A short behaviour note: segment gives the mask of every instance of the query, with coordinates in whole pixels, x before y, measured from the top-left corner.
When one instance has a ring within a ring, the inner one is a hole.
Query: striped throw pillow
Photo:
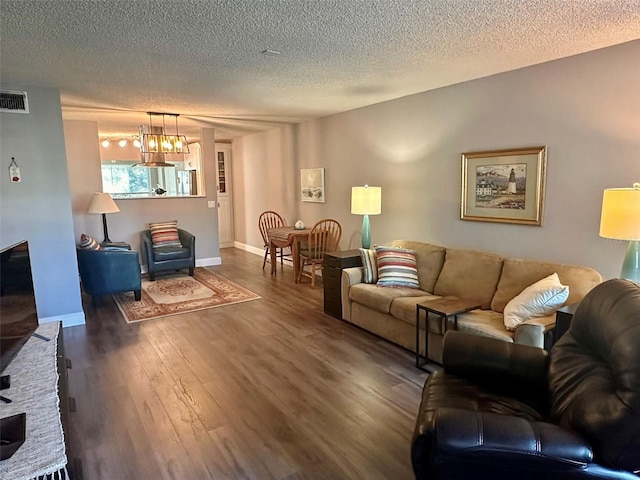
[[[150,223],[149,227],[151,234],[152,244],[153,248],[159,248],[171,246],[182,246],[179,238],[177,226],[177,220],[171,221],[154,223]]]
[[[384,287],[399,287],[420,289],[418,278],[415,251],[406,249],[386,247],[375,247],[376,253],[378,269],[378,277],[377,286]]]
[[[95,250],[101,250],[101,247],[99,243],[92,237],[83,233],[81,236],[80,243],[79,247],[82,249]]]
[[[378,280],[378,269],[376,255],[376,251],[372,249],[359,248],[361,258],[364,269],[364,282],[368,284],[375,284]]]

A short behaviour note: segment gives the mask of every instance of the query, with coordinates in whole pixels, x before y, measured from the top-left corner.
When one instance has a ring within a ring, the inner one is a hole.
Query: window
[[[126,196],[137,196],[134,194],[149,194],[151,187],[150,169],[146,168],[134,168],[135,161],[122,161],[110,160],[102,164],[102,173],[103,191],[111,194],[116,197],[121,195]]]
[[[173,168],[134,167],[140,160],[103,160],[102,165],[102,175],[103,191],[109,193],[115,198],[142,198],[158,196],[170,197],[177,196],[191,196],[201,194],[198,190],[198,170],[184,170],[184,162],[170,162],[177,166]]]

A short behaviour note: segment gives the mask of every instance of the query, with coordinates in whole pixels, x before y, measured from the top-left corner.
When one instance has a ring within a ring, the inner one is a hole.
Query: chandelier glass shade
[[[178,129],[178,114],[169,114],[149,112],[149,132],[141,133],[140,149],[142,153],[156,153],[165,154],[169,153],[180,154],[184,154],[189,153],[189,147],[185,135],[180,135]],[[175,134],[169,134],[166,129],[165,122],[165,116],[175,117]],[[162,129],[154,128],[152,124],[152,116],[162,116]]]

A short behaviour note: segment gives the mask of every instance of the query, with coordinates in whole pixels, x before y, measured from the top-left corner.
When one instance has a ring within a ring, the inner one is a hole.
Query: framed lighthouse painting
[[[462,153],[461,220],[507,223],[541,226],[543,217],[546,165],[546,146],[505,150]]]

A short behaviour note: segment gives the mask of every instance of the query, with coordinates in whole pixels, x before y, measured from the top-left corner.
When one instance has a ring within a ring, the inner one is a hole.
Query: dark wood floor
[[[308,282],[294,285],[292,268],[285,265],[274,278],[261,268],[262,258],[237,249],[222,249],[223,265],[209,268],[260,295],[262,299],[127,326],[113,301],[106,297],[96,309],[84,298],[86,325],[64,329],[66,351],[74,366],[69,372],[69,393],[76,398],[76,412],[71,414],[73,447],[81,462],[84,479],[222,479],[411,479],[410,442],[425,373],[415,369],[412,354],[353,326],[323,313],[321,280],[313,290]]]

